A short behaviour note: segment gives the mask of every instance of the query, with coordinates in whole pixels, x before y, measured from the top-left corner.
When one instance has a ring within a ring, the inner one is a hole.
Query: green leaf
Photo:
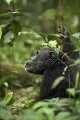
[[[56,116],[56,120],[78,120],[79,119],[78,115],[73,114],[73,115],[68,111],[63,111],[65,112],[61,112]]]
[[[32,36],[36,38],[40,38],[41,36],[35,32],[33,31],[20,31],[19,33],[18,31],[18,36],[23,35],[28,35]]]
[[[39,102],[35,104],[34,103],[33,109],[35,109],[45,106],[47,106],[47,102]]]
[[[10,24],[11,24],[11,29],[15,36],[18,36],[18,33],[22,31],[22,30],[21,26],[19,22],[15,20],[12,20]]]
[[[9,102],[11,99],[13,95],[13,92],[11,92],[7,94],[3,100],[3,101],[0,102],[0,106],[6,106]]]
[[[73,34],[73,37],[75,37],[79,39],[80,37],[80,32],[78,33]]]
[[[61,76],[59,77],[53,82],[52,87],[53,88],[54,88],[63,80],[65,79],[63,78],[65,77]]]
[[[78,87],[79,81],[79,76],[80,78],[79,74],[80,75],[79,71],[76,76],[75,85],[75,89],[79,88]]]
[[[0,85],[1,87],[4,83],[5,82],[9,79],[9,76],[5,76],[1,78],[0,79]]]
[[[48,41],[53,40],[60,38],[60,34],[51,34],[47,35],[47,37]]]
[[[76,93],[80,93],[80,90],[77,90]]]
[[[2,36],[2,28],[0,26],[0,40]]]
[[[79,65],[80,63],[80,59],[77,59],[74,64],[75,65]]]
[[[40,112],[36,112],[32,110],[28,109],[29,110],[24,110],[23,113],[23,119],[21,120],[45,120],[45,119],[44,115],[39,113]]]
[[[64,43],[60,38],[60,34],[51,34],[47,35],[47,37],[48,42],[51,41],[55,41],[56,39],[57,44],[60,45],[64,44]]]
[[[18,14],[20,13],[16,11],[17,12],[9,12],[1,14],[0,13],[0,17],[11,16],[9,15]]]
[[[43,114],[45,114],[47,120],[55,120],[55,118],[54,114],[53,109],[46,107],[42,107],[44,108],[40,108],[37,112]]]
[[[74,62],[75,63],[69,66],[75,66],[80,64],[80,59],[78,59]]]
[[[69,112],[60,112],[56,117],[57,120],[64,120],[71,115],[70,114]],[[67,118],[67,120],[68,120],[68,119]]]
[[[75,96],[76,93],[75,88],[68,88],[67,91],[70,95]]]
[[[12,31],[9,31],[4,37],[4,43],[6,44],[12,42],[13,38],[14,40],[14,35]]]
[[[47,36],[44,34],[42,33],[38,34],[42,37],[45,42],[48,42]]]
[[[56,48],[57,44],[56,40],[54,41],[49,41],[49,43],[48,43],[51,47],[52,48]]]
[[[8,4],[9,4],[14,0],[3,0]]]
[[[0,109],[0,120],[11,120],[12,118],[12,116],[9,109],[1,108]]]

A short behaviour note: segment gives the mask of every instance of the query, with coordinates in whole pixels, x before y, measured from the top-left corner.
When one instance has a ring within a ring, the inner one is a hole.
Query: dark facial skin
[[[42,49],[38,51],[37,51],[35,56],[31,57],[31,59],[27,61],[25,67],[26,71],[31,72],[29,73],[39,74],[43,74],[46,69],[53,66],[56,61],[57,61],[58,57],[59,56],[55,53],[56,52],[51,49],[47,49],[49,48],[45,49],[47,48],[43,49]]]

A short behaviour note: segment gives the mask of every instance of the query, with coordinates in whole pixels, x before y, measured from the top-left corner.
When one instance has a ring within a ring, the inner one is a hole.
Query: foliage
[[[23,103],[22,101],[18,102],[20,101],[17,102],[21,105],[17,106],[15,103],[4,107],[3,106],[1,107],[0,105],[0,119],[3,120],[3,119],[8,120],[35,120],[39,119],[42,120],[65,120],[63,119],[68,120],[79,120],[80,118],[80,100],[78,99],[66,99],[52,98],[54,99],[42,101],[34,103],[35,102],[30,102],[29,104],[27,99],[23,99]],[[24,102],[24,106],[23,104]]]
[[[68,0],[64,2],[60,1],[52,0],[49,2],[46,0],[38,0],[40,1],[35,0],[34,5],[32,1],[26,0],[21,0],[23,1],[17,0],[2,0],[0,3],[2,6],[0,9],[1,10],[0,19],[0,36],[1,40],[0,41],[1,45],[0,50],[0,56],[2,61],[12,62],[19,63],[24,63],[35,51],[35,50],[40,48],[43,41],[44,40],[48,41],[55,40],[57,41],[58,46],[62,44],[62,40],[61,42],[58,38],[59,35],[57,34],[52,34],[58,31],[55,29],[62,24],[62,22],[60,16],[64,16],[64,27],[66,24],[66,27],[71,31],[69,32],[74,33],[73,36],[73,40],[78,50],[79,48],[80,41],[79,38],[79,33],[77,33],[75,32],[80,30],[79,23],[79,14],[80,12],[78,8],[79,3],[80,2],[76,0],[75,2],[71,0],[71,1]],[[71,18],[72,15],[73,17],[73,19],[69,19]],[[68,26],[68,21],[70,22]],[[60,6],[58,5],[61,4]]]
[[[8,93],[5,97],[4,100],[0,102],[0,107],[3,107],[7,105],[11,99],[13,95],[13,92],[10,92],[12,93]]]
[[[69,99],[64,99],[54,98],[50,100],[46,100],[38,102],[37,100],[36,103],[34,99],[38,94],[39,90],[38,85],[40,85],[40,82],[41,78],[37,78],[33,84],[33,76],[29,78],[29,76],[24,74],[25,73],[20,66],[19,68],[13,66],[15,66],[19,63],[24,65],[25,61],[29,58],[34,54],[36,50],[42,47],[49,47],[54,48],[57,53],[58,53],[61,48],[62,44],[65,44],[59,39],[60,35],[57,31],[57,27],[62,26],[62,25],[68,28],[70,32],[72,40],[74,43],[76,47],[76,51],[80,51],[80,31],[80,23],[80,1],[78,0],[72,1],[74,0],[49,0],[51,1],[45,0],[1,0],[0,3],[0,91],[5,89],[6,93],[8,93],[4,98],[5,99],[0,98],[0,120],[80,120],[80,99],[76,99],[75,97],[76,93],[80,93],[80,89],[76,89],[79,83],[78,79],[79,77],[79,73],[77,73],[75,84],[74,88],[70,88],[66,91],[75,98],[72,99],[68,98]],[[18,84],[18,86],[20,86],[19,81],[22,80],[20,75],[22,72],[22,78],[27,81],[23,82],[24,83],[26,87],[26,82],[28,81],[32,82],[33,86],[29,86],[27,89],[23,88],[16,90],[16,89],[13,84]],[[63,79],[61,76],[55,80],[52,86],[54,89]],[[11,68],[10,64],[11,66],[12,64],[12,69],[8,70],[6,68],[4,72],[4,67],[2,67],[4,62],[8,62],[8,66],[6,65],[7,68]],[[8,88],[7,84],[9,77],[11,82],[10,87]],[[76,60],[74,65],[76,65],[80,64],[80,59]],[[8,92],[10,91],[14,91],[14,95],[13,97],[13,92]],[[19,72],[19,77],[13,77],[18,75]],[[15,78],[17,82],[14,81]],[[7,73],[8,75],[4,74]],[[26,93],[25,95],[23,94]]]

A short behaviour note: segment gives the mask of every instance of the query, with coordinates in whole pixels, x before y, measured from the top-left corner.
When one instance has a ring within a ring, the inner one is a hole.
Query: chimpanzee
[[[71,66],[71,64],[73,64],[74,63],[74,60],[73,59],[70,59],[70,57],[72,58],[77,59],[77,57],[76,58],[74,56],[72,57],[70,56],[71,54],[69,54],[69,51],[68,52],[66,48],[68,48],[67,44],[65,45],[66,46],[64,50],[64,47],[63,47],[63,50],[64,52],[59,52],[59,54],[54,49],[51,49],[51,48],[45,48],[38,51],[37,51],[36,55],[32,57],[31,57],[31,59],[27,61],[25,67],[27,71],[34,74],[40,74],[43,75],[43,79],[41,84],[41,87],[40,87],[40,94],[38,98],[38,100],[43,100],[43,99],[50,99],[50,98],[55,98],[55,97],[69,97],[69,94],[66,91],[67,88],[71,87],[74,87],[76,75],[79,69],[78,66]],[[56,78],[63,76],[64,77],[64,80],[61,81],[53,90],[52,85]],[[66,36],[64,36],[64,38],[62,38],[67,41],[68,40],[68,37],[69,37],[69,40],[70,40],[70,37],[68,35],[70,35],[67,33]],[[71,48],[71,51],[73,52],[73,47],[71,47],[69,48],[70,51],[70,48]],[[72,44],[71,41],[69,41],[69,44],[72,46]],[[68,55],[64,54],[64,52],[67,52],[68,53]],[[65,68],[68,68],[65,70]],[[68,55],[70,56],[69,58]]]
[[[69,66],[74,63],[74,59],[75,60],[79,57],[79,53],[77,52],[75,52],[75,48],[71,40],[69,32],[65,31],[65,29],[64,28],[63,33],[61,32],[60,31],[61,35],[61,40],[65,41],[64,42],[62,51],[64,51],[59,53],[59,54],[54,50],[50,48],[45,48],[38,51],[37,52],[35,56],[34,56],[29,60],[27,62],[25,66],[26,70],[31,73],[38,74],[39,74],[43,75],[43,79],[41,85],[40,94],[38,100],[54,98],[55,97],[67,97],[69,96],[67,92],[66,93],[66,89],[70,87],[74,87],[76,75],[78,71],[80,71],[80,69],[77,67],[79,66]],[[59,76],[64,76],[64,80],[55,88],[54,89],[51,87],[53,83],[56,78],[61,77]],[[66,72],[65,70],[66,66],[68,66],[66,70]],[[63,54],[66,53],[67,55]],[[65,71],[65,74],[64,72]]]

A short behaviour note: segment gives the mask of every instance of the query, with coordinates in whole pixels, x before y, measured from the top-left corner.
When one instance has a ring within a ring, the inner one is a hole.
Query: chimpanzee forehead
[[[39,53],[43,54],[47,54],[47,56],[50,52],[54,52],[54,50],[50,48],[46,48],[39,50]]]

